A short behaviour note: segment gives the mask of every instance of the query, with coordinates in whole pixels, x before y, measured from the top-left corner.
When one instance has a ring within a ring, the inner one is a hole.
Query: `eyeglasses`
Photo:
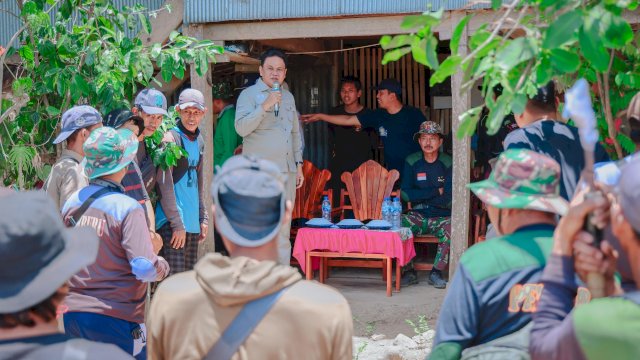
[[[286,68],[275,68],[269,66],[264,68],[264,70],[268,73],[284,74],[284,73],[286,70]]]

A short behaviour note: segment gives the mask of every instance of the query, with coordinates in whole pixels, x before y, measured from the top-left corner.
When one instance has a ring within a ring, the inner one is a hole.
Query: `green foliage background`
[[[11,99],[3,99],[0,109],[0,167],[4,185],[15,185],[22,189],[32,187],[37,181],[46,179],[49,168],[48,163],[55,159],[55,147],[50,143],[58,131],[62,113],[76,104],[87,104],[95,107],[104,115],[117,108],[129,108],[136,93],[143,88],[163,85],[153,77],[158,70],[164,82],[169,82],[174,76],[182,80],[189,64],[193,62],[199,75],[206,73],[210,62],[215,62],[215,54],[222,53],[223,49],[207,40],[201,41],[173,31],[167,43],[147,46],[137,37],[128,37],[125,32],[139,29],[147,33],[152,32],[150,18],[160,11],[171,11],[167,7],[151,12],[140,6],[116,8],[110,0],[30,0],[23,3],[19,16],[24,24],[14,37],[19,40],[19,46],[9,49],[0,60],[17,53],[21,63],[11,72],[14,77]],[[162,145],[151,140],[147,144],[156,144],[150,148],[156,164],[163,167],[170,166],[183,154],[174,144]],[[152,138],[161,139],[168,126],[164,125]],[[53,22],[50,14],[53,9],[58,9]]]

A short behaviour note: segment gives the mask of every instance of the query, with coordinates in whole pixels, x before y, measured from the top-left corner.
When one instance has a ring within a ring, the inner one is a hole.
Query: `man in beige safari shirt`
[[[261,65],[259,69],[261,78],[257,80],[256,84],[244,90],[239,96],[236,107],[235,128],[238,134],[243,137],[243,154],[252,155],[269,160],[275,163],[287,178],[286,187],[286,199],[295,203],[295,193],[297,188],[301,187],[304,180],[302,172],[302,148],[298,118],[293,96],[288,90],[272,91],[274,82],[282,85],[286,76],[286,58],[283,52],[275,49],[270,49],[261,54]],[[290,234],[290,222],[282,227],[278,241],[279,263],[289,265],[291,253]],[[279,107],[278,116],[276,116],[274,108],[277,103]]]

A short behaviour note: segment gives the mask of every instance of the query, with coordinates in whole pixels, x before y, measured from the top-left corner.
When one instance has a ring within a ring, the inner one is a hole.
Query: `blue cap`
[[[73,107],[65,112],[62,117],[62,128],[60,133],[53,142],[54,145],[64,141],[74,132],[79,129],[85,128],[97,124],[102,123],[102,116],[97,110],[90,106],[84,105]]]
[[[163,93],[155,89],[149,89],[151,88],[142,90],[136,97],[133,105],[140,106],[145,113],[151,115],[161,114],[168,117],[167,108],[167,102],[166,98]]]

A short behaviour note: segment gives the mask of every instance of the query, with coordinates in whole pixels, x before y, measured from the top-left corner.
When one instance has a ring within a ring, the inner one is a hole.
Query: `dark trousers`
[[[105,343],[113,344],[119,347],[128,354],[134,355],[134,333],[137,338],[137,341],[143,344],[142,350],[134,356],[138,360],[144,360],[147,358],[146,341],[146,333],[141,331],[140,325],[136,323],[100,314],[81,312],[68,312],[63,315],[65,333],[70,336]]]
[[[196,234],[187,232],[185,244],[181,249],[174,249],[171,245],[172,232],[169,222],[161,227],[158,231],[163,240],[163,246],[159,254],[161,256],[167,261],[170,267],[170,275],[186,271],[192,270],[197,261],[199,237],[199,234]]]

